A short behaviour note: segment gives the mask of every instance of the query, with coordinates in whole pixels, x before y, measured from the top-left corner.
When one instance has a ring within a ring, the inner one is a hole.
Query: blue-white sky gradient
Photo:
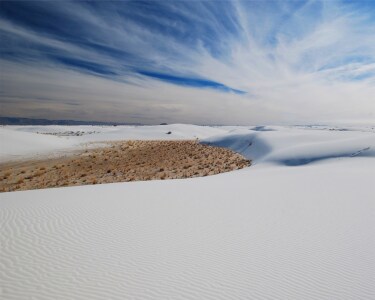
[[[366,122],[375,120],[375,1],[135,1],[1,1],[0,6],[0,60],[1,76],[0,99],[0,116],[106,121],[152,124],[167,122],[206,124],[298,124],[353,121]]]

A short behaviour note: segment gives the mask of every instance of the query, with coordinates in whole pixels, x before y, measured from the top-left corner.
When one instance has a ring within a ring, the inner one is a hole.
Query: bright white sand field
[[[239,170],[212,176],[187,179],[145,181],[71,187],[4,193],[0,193],[0,299],[320,299],[375,299],[375,126],[291,126],[205,127],[179,124],[162,126],[124,126],[110,127],[88,126],[8,126],[0,128],[0,160],[4,161],[61,154],[65,151],[87,147],[89,142],[137,139],[198,139],[203,143],[230,148],[252,160],[252,166]],[[88,133],[80,136],[66,136],[68,131]]]

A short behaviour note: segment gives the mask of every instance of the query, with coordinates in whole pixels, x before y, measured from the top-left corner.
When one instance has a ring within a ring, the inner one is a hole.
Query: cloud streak
[[[372,36],[375,31],[375,6],[369,2],[358,5],[337,1],[275,1],[271,2],[241,1],[226,2],[214,1],[111,2],[106,1],[48,2],[30,2],[4,1],[0,9],[1,67],[0,103],[2,115],[33,117],[74,118],[88,120],[152,123],[167,122],[190,122],[203,124],[306,123],[341,120],[375,120],[375,42]]]

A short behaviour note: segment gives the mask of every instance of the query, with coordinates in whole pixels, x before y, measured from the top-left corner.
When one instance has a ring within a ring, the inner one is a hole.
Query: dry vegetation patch
[[[0,191],[5,192],[10,191],[36,189],[55,187],[132,181],[173,179],[206,176],[243,168],[250,165],[250,161],[239,154],[227,149],[200,144],[196,141],[126,141],[109,143],[107,147],[92,149],[67,157],[9,163],[0,165]]]

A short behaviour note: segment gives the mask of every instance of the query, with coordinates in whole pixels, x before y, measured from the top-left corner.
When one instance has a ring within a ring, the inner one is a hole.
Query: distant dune
[[[67,120],[62,120],[40,119],[30,118],[10,117],[0,117],[0,125],[107,125],[105,126],[112,125],[142,125],[138,123],[111,122],[89,121]]]

